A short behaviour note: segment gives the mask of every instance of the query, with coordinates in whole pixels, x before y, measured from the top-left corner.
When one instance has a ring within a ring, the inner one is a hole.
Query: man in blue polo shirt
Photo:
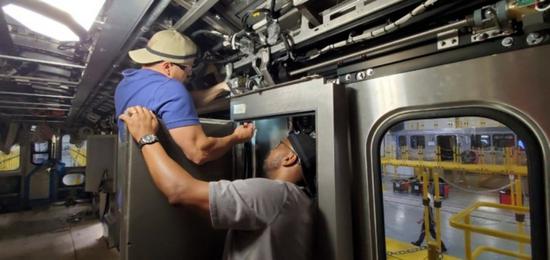
[[[141,49],[130,51],[129,56],[135,62],[142,65],[142,69],[129,69],[122,72],[124,78],[119,84],[115,93],[115,104],[117,118],[129,107],[139,105],[147,108],[154,112],[165,124],[174,140],[180,147],[188,159],[197,164],[201,164],[219,158],[235,144],[247,141],[251,138],[254,132],[254,126],[247,124],[237,127],[231,135],[220,138],[215,138],[206,136],[200,124],[195,108],[193,96],[201,103],[207,103],[211,101],[228,86],[224,82],[204,91],[198,92],[194,95],[187,91],[183,84],[191,75],[191,69],[196,56],[197,46],[187,37],[174,30],[165,30],[156,33],[149,41],[146,47]],[[118,119],[119,130],[124,124]]]

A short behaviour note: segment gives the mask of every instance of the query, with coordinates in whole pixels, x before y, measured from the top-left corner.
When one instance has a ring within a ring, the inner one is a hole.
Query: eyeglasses
[[[174,63],[170,63],[178,67],[183,71],[191,71],[192,69],[192,67],[188,65]]]

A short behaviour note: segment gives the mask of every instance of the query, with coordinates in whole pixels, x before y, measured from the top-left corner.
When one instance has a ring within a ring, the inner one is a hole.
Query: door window
[[[8,153],[4,153],[3,151],[0,151],[0,172],[6,172],[13,171],[19,169],[20,165],[20,148],[19,144],[14,144],[10,149]]]
[[[385,134],[381,144],[397,140],[401,149],[394,153],[388,145],[382,145],[380,149],[382,174],[383,206],[387,255],[388,259],[427,259],[430,247],[448,257],[454,257],[458,259],[512,259],[531,256],[531,224],[529,210],[529,190],[525,148],[515,144],[516,134],[509,128],[488,118],[470,117],[432,119],[432,123],[427,120],[410,120],[399,123],[403,126],[394,126]],[[417,125],[421,121],[432,128],[409,130],[405,125]],[[438,127],[437,121],[464,122],[451,127]],[[478,121],[491,122],[499,127],[476,128]],[[435,142],[426,149],[416,149],[421,146],[425,147],[427,140],[432,140],[435,135]],[[400,141],[406,136],[410,136],[410,143]],[[398,153],[410,153],[406,157]],[[500,148],[501,152],[491,152]]]

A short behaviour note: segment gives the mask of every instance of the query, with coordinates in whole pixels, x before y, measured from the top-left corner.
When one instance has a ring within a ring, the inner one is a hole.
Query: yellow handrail
[[[472,212],[482,207],[486,207],[507,210],[514,212],[517,214],[529,212],[529,208],[520,206],[500,204],[491,202],[477,202],[466,208],[460,212],[452,216],[449,220],[450,225],[455,228],[464,230],[465,234],[465,246],[466,260],[474,259],[483,252],[488,251],[501,254],[518,257],[524,259],[530,259],[530,256],[525,255],[521,251],[518,253],[512,251],[501,249],[485,246],[478,247],[472,253],[471,248],[471,233],[473,232],[503,239],[506,239],[516,241],[520,243],[531,243],[531,237],[520,232],[520,234],[483,227],[478,226],[470,223],[470,216]]]
[[[496,208],[518,212],[525,213],[529,213],[529,208],[510,205],[501,204],[489,202],[477,202],[472,205],[466,208],[462,211],[452,216],[449,220],[451,226],[456,228],[475,232],[504,239],[514,240],[519,242],[530,243],[531,241],[530,236],[522,234],[518,234],[499,230],[476,226],[471,224],[466,224],[463,220],[470,216],[471,213],[481,207],[485,207]]]
[[[508,165],[488,164],[466,164],[458,162],[444,161],[431,161],[413,160],[409,160],[386,158],[382,158],[381,162],[383,166],[388,165],[398,166],[413,167],[428,168],[435,169],[433,168],[448,170],[455,170],[488,174],[516,175],[521,176],[527,176],[527,166],[518,165],[514,165],[506,164]]]
[[[495,253],[509,256],[514,257],[521,259],[531,259],[531,256],[525,254],[519,253],[512,251],[493,247],[487,246],[478,246],[472,255],[472,259],[476,259],[480,255],[485,252],[491,252]]]
[[[75,163],[75,166],[86,166],[86,157],[85,150],[74,147],[71,147],[69,151],[72,158]]]
[[[19,161],[20,155],[19,153],[7,158],[6,155],[0,155],[0,171],[9,171],[18,169],[20,165],[20,159]]]

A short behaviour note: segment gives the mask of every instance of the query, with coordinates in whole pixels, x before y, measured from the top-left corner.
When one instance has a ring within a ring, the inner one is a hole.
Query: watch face
[[[154,141],[155,140],[155,136],[153,135],[147,135],[143,137],[143,141],[146,143],[149,143]]]

